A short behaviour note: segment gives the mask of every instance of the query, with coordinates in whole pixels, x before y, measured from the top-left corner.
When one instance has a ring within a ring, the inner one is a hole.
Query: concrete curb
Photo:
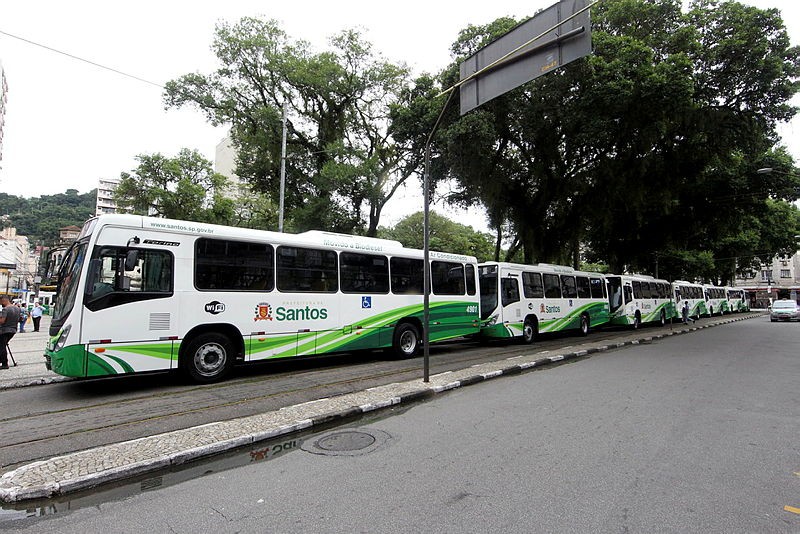
[[[253,416],[218,422],[99,447],[31,463],[5,473],[0,478],[0,501],[11,502],[45,498],[90,488],[103,484],[209,456],[224,451],[392,406],[421,400],[443,392],[503,376],[519,374],[527,370],[618,348],[650,342],[707,328],[763,316],[748,314],[676,331],[546,356],[547,351],[517,356],[432,376],[427,384],[420,379],[395,383],[334,397],[320,399]]]

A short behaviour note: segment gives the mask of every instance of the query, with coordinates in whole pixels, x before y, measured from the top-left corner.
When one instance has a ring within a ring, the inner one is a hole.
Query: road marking
[[[786,505],[784,508],[784,510],[790,512],[800,515],[800,508],[797,508]]]

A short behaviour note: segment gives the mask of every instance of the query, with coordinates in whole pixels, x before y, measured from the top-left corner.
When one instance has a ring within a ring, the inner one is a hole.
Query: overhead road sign
[[[588,0],[562,0],[537,14],[488,45],[460,64],[460,102],[462,115],[492,99],[523,84],[591,53],[591,29],[589,9],[593,3]]]

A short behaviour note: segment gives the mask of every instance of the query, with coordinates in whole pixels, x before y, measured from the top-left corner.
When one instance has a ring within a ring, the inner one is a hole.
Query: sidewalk
[[[10,355],[8,359],[10,368],[6,370],[0,370],[0,390],[9,388],[71,380],[46,369],[45,360],[43,356],[46,345],[49,340],[48,330],[51,320],[51,316],[43,316],[40,325],[40,332],[34,332],[32,320],[25,324],[25,332],[15,334],[9,345],[13,358],[18,363],[15,367]]]
[[[518,374],[526,370],[599,352],[689,333],[711,327],[762,317],[762,312],[712,318],[693,325],[675,325],[671,328],[651,328],[633,331],[614,342],[590,340],[578,346],[567,347],[554,353],[538,351],[534,344],[530,353],[431,376],[429,384],[420,379],[390,384],[339,396],[320,399],[262,414],[198,426],[85,450],[24,465],[0,476],[0,502],[13,502],[51,497],[89,488],[105,483],[181,464],[231,449],[395,405],[408,403],[450,390],[506,375]]]

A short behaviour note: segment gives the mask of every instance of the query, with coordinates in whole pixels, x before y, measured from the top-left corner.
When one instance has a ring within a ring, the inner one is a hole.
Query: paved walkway
[[[49,339],[48,331],[51,320],[51,316],[43,316],[40,325],[40,332],[34,332],[32,322],[27,322],[25,333],[17,333],[12,339],[9,345],[17,366],[13,364],[11,357],[9,357],[9,370],[0,370],[0,389],[50,383],[60,381],[71,380],[46,369],[45,364],[44,351]]]
[[[413,401],[452,389],[568,359],[691,332],[706,328],[764,316],[761,312],[703,320],[690,326],[676,325],[671,329],[649,328],[631,332],[614,343],[600,341],[592,342],[590,336],[587,343],[566,349],[562,354],[537,351],[535,343],[528,354],[432,376],[428,384],[419,379],[387,385],[345,395],[317,400],[253,416],[213,423],[77,452],[25,465],[0,476],[0,501],[11,502],[45,498],[93,487],[105,483],[149,472],[311,427],[390,406]],[[28,341],[11,340],[20,343],[21,354],[27,354],[22,344]]]

